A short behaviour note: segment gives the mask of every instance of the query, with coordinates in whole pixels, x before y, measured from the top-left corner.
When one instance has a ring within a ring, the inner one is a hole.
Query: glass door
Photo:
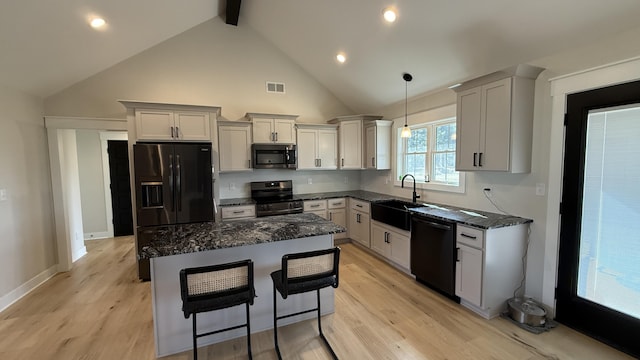
[[[640,354],[637,337],[640,332],[640,81],[567,96],[567,113],[565,159],[557,301],[557,320],[582,331],[636,356]]]

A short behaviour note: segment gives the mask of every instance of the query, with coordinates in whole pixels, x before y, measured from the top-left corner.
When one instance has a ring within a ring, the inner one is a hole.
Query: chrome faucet
[[[401,183],[401,187],[404,188],[404,182],[406,177],[409,176],[412,178],[413,178],[413,187],[412,202],[415,203],[416,203],[418,198],[420,198],[420,195],[417,195],[416,190],[416,183],[415,178],[413,175],[409,174],[405,174],[402,178]]]

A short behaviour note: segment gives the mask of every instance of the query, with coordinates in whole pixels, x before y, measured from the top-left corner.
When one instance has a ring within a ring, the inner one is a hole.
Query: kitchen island
[[[254,278],[257,297],[250,311],[252,333],[273,328],[273,312],[271,273],[281,267],[281,259],[284,254],[329,248],[333,246],[333,234],[346,231],[341,227],[314,214],[304,213],[216,223],[210,222],[175,226],[162,233],[140,252],[139,257],[151,259],[151,282],[156,354],[160,357],[192,349],[192,338],[191,319],[185,319],[181,310],[182,302],[180,296],[179,271],[184,268],[210,265],[246,259],[254,260]],[[239,306],[219,311],[210,312],[199,317],[199,331],[233,326],[244,322],[244,307]],[[278,308],[284,313],[297,312],[315,306],[315,293],[295,295],[284,301],[278,297]],[[246,329],[238,329],[203,338],[197,343],[201,346],[214,343],[245,335]],[[321,290],[322,314],[332,313],[334,309],[334,288]],[[286,319],[282,324],[297,322],[314,317],[313,312]]]

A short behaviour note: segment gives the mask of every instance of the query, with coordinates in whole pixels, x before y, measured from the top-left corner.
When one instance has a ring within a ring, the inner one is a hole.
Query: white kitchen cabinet
[[[252,170],[251,161],[251,128],[249,122],[239,121],[225,121],[219,123],[218,129],[219,141],[220,172],[244,171],[248,171]]]
[[[337,125],[297,124],[298,152],[298,170],[324,170],[337,168]]]
[[[303,206],[303,211],[306,213],[313,213],[325,219],[328,219],[327,210],[327,200],[310,200],[308,201],[304,201]]]
[[[252,142],[259,144],[296,144],[295,120],[298,116],[294,115],[269,114],[253,113],[247,113],[246,116],[252,124],[253,135]]]
[[[371,203],[351,198],[349,201],[349,220],[348,235],[351,239],[370,249],[370,204]]]
[[[338,198],[334,199],[327,199],[327,207],[328,219],[336,224],[341,226],[347,229],[346,198]],[[347,232],[340,233],[334,234],[334,239],[342,239],[347,237]]]
[[[373,220],[371,222],[371,249],[375,251],[384,257],[403,268],[408,272],[410,265],[410,232],[395,228]]]
[[[137,141],[157,141],[161,140],[170,141],[211,141],[210,128],[210,121],[209,114],[205,112],[185,111],[175,111],[147,109],[136,109],[135,113],[136,131]]]
[[[375,120],[366,123],[364,133],[365,131],[365,155],[364,160],[365,164],[365,168],[369,169],[386,170],[391,169],[391,127],[393,122],[388,120]]]
[[[252,218],[256,217],[255,205],[239,205],[237,206],[229,206],[221,207],[221,216],[223,221],[228,220],[241,219],[248,218]]]
[[[138,141],[188,141],[211,142],[211,126],[220,114],[220,108],[216,107],[189,105],[153,103],[131,101],[121,101],[128,111],[127,116],[129,122],[133,124],[129,133],[129,138]]]
[[[485,230],[473,227],[457,224],[456,229],[456,246],[457,250],[456,265],[456,295],[461,298],[461,304],[486,318],[493,318],[505,310],[505,303],[519,286],[522,279],[523,269],[522,257],[526,247],[526,243],[528,224],[523,224]]]
[[[365,152],[364,145],[364,125],[376,120],[380,120],[383,116],[371,115],[353,115],[349,116],[343,116],[332,119],[329,123],[339,125],[338,132],[338,149],[339,156],[338,169],[362,169],[366,166],[364,159]]]
[[[531,169],[531,154],[533,123],[533,108],[535,79],[543,69],[524,65],[520,65],[509,69],[472,80],[455,89],[457,92],[456,171],[499,171],[515,173],[528,173]]]

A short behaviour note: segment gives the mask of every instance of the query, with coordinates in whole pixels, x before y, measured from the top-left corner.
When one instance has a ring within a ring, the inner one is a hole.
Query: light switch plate
[[[3,188],[4,189],[0,189],[0,201],[6,201],[7,199],[7,190]]]
[[[536,186],[536,195],[539,196],[544,196],[546,191],[546,187],[544,183],[537,183]]]

